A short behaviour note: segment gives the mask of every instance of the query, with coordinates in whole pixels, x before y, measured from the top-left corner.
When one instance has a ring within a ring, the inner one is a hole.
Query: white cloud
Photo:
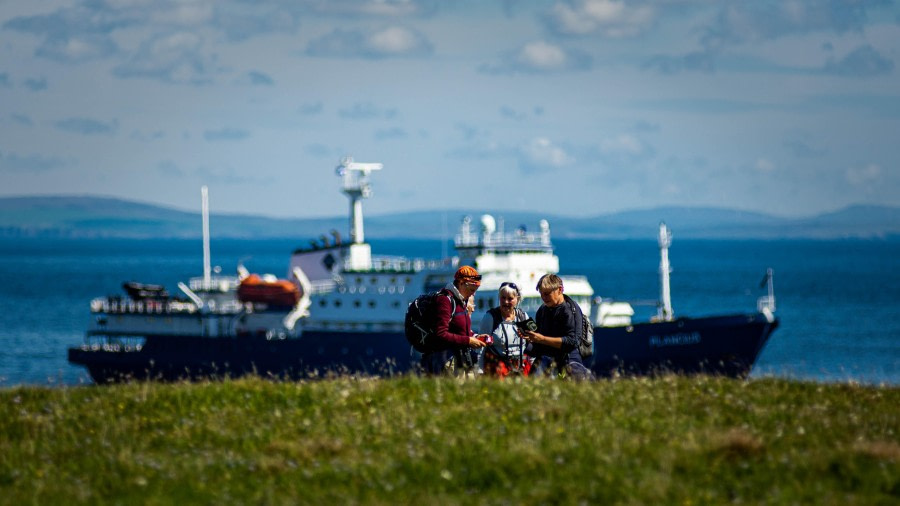
[[[520,148],[519,155],[520,167],[527,172],[532,172],[551,169],[558,169],[569,165],[574,162],[574,158],[567,153],[564,149],[554,144],[550,139],[543,137],[539,137],[533,139]]]
[[[307,47],[307,54],[312,56],[323,57],[356,58],[369,58],[373,59],[403,57],[418,57],[430,55],[433,51],[432,43],[419,32],[410,28],[398,26],[392,26],[368,33],[357,30],[336,29],[330,33],[311,41]]]
[[[559,2],[552,7],[547,17],[548,23],[552,30],[563,35],[586,35],[595,33],[605,37],[614,38],[628,37],[640,34],[650,27],[655,17],[655,11],[652,7],[645,5],[628,6],[624,1],[608,0],[580,0],[575,2]]]
[[[585,52],[574,49],[567,49],[555,44],[541,40],[528,43],[513,52],[503,56],[499,63],[479,66],[479,71],[490,74],[541,73],[553,73],[588,70],[592,67],[592,57]]]
[[[541,41],[526,44],[520,51],[518,61],[524,65],[539,69],[556,69],[564,67],[567,61],[567,56],[564,50],[557,46]]]
[[[210,82],[217,69],[214,58],[204,52],[204,40],[199,34],[185,31],[156,35],[148,40],[144,41],[128,62],[116,66],[113,70],[114,75],[125,78],[146,78],[157,79],[167,83],[202,84]]]
[[[623,134],[613,138],[603,139],[600,143],[600,148],[602,153],[608,155],[626,155],[636,157],[645,153],[645,146],[635,137],[627,134]]]
[[[777,167],[774,162],[764,158],[759,158],[756,162],[755,167],[757,171],[764,173],[770,173],[776,170]]]
[[[85,34],[74,37],[51,37],[46,39],[36,51],[36,55],[60,62],[79,63],[102,58],[113,55],[118,49],[112,39],[105,35],[91,34]]]
[[[149,13],[151,19],[156,22],[163,23],[170,23],[182,25],[195,25],[209,22],[213,18],[214,10],[214,2],[207,0],[177,0],[169,3],[168,8],[159,8],[153,9],[151,5],[145,6],[150,8]]]
[[[853,185],[863,185],[875,182],[881,179],[882,174],[882,170],[880,166],[876,164],[870,164],[863,167],[854,167],[848,168],[845,174],[846,180]]]
[[[412,30],[406,28],[394,26],[381,30],[370,35],[367,40],[367,45],[374,54],[379,54],[387,56],[409,54],[417,52],[429,45],[422,35]]]

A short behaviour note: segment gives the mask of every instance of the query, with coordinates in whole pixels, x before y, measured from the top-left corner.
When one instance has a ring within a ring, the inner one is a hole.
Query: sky
[[[364,203],[367,215],[430,209],[528,210],[551,214],[586,216],[663,206],[712,206],[801,218],[857,204],[900,206],[900,4],[882,0],[549,0],[543,1],[431,0],[0,0],[0,197],[31,195],[102,195],[197,211],[202,184],[209,187],[211,212],[299,218],[346,215],[347,204],[334,169],[342,157],[385,164],[372,178],[373,196]]]

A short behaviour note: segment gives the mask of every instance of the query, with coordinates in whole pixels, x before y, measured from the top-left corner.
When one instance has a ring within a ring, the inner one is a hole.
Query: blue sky
[[[668,205],[728,207],[801,217],[860,203],[900,206],[900,7],[896,2],[873,0],[442,1],[430,0],[177,0],[0,1],[0,196],[47,194],[98,194],[196,210],[201,184],[209,185],[212,211],[290,217],[345,215],[347,206],[333,169],[342,156],[386,165],[373,179],[375,196],[366,203],[367,213],[462,207],[487,211],[527,210],[570,215],[590,215]]]

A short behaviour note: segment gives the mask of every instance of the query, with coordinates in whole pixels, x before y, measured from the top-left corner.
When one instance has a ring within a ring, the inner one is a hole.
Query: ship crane
[[[382,169],[383,163],[366,163],[356,162],[349,156],[342,159],[336,170],[337,175],[341,176],[343,180],[342,190],[350,200],[350,232],[351,244],[349,250],[349,269],[354,270],[367,270],[371,268],[371,252],[369,245],[365,243],[363,223],[362,199],[370,197],[372,193],[368,178],[371,172]]]
[[[364,244],[362,198],[368,198],[373,194],[369,182],[368,177],[372,171],[381,170],[384,164],[379,163],[366,163],[356,162],[349,156],[342,159],[336,170],[337,174],[343,178],[343,184],[342,191],[350,198],[350,232],[352,244]]]

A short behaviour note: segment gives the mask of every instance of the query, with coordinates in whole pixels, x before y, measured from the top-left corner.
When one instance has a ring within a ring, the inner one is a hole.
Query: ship
[[[125,284],[127,296],[98,297],[90,302],[91,319],[82,344],[68,350],[68,362],[85,367],[96,383],[138,379],[166,380],[237,377],[245,375],[290,379],[348,374],[389,376],[417,371],[420,358],[404,338],[404,318],[408,305],[416,296],[444,288],[460,265],[473,265],[482,275],[482,284],[475,296],[476,315],[498,305],[497,292],[502,282],[514,282],[521,290],[520,308],[534,315],[542,302],[535,283],[543,274],[560,272],[560,261],[553,248],[548,220],[541,220],[533,233],[522,227],[507,231],[502,220],[486,214],[476,220],[464,216],[454,240],[456,254],[439,260],[374,255],[364,236],[362,201],[372,195],[370,176],[384,167],[379,163],[360,163],[347,156],[335,169],[349,202],[349,240],[345,243],[336,231],[292,252],[285,278],[252,274],[241,264],[232,277],[210,272],[208,193],[202,188],[203,275],[177,284],[182,296],[171,296],[163,286],[130,282]],[[585,362],[598,377],[670,373],[690,374],[701,373],[746,378],[777,325],[772,269],[767,270],[767,295],[759,298],[755,312],[695,318],[675,316],[671,304],[668,251],[672,234],[663,222],[659,225],[660,287],[657,315],[645,322],[634,322],[633,303],[597,296],[585,275],[560,275],[566,294],[578,304],[594,326],[594,354]]]

